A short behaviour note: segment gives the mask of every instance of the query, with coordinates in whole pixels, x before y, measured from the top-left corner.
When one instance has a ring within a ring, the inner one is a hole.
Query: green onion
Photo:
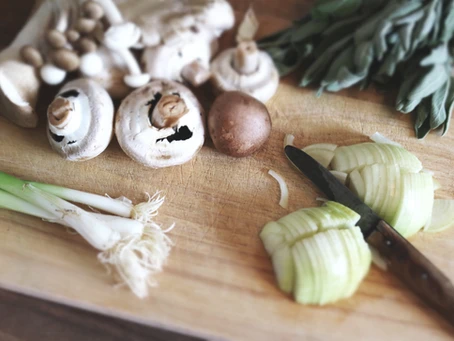
[[[134,206],[129,199],[122,197],[118,199],[113,199],[108,197],[76,190],[54,185],[32,182],[34,186],[53,194],[61,198],[69,201],[86,205],[109,213],[124,217],[135,219],[145,223],[149,221],[152,221],[157,211],[164,201],[164,197],[160,197],[158,192],[153,196],[149,196],[148,201]]]
[[[149,286],[157,284],[151,277],[161,270],[169,254],[171,242],[159,225],[152,221],[149,217],[157,215],[155,211],[149,211],[146,223],[131,219],[88,212],[43,189],[49,188],[40,183],[39,188],[33,183],[23,181],[0,171],[0,207],[38,217],[48,221],[70,227],[77,231],[88,243],[101,252],[98,256],[99,261],[110,269],[113,269],[120,279],[122,284],[126,284],[138,297],[142,298],[147,296]],[[114,199],[105,200],[100,204],[92,202],[94,207],[102,207],[106,211],[112,212],[117,210],[119,206]],[[158,197],[154,203],[152,199],[147,203],[148,207],[159,207],[162,203],[162,199]],[[79,191],[77,200],[81,198],[104,198]],[[73,190],[61,189],[62,195],[66,195]],[[106,206],[109,202],[114,203],[112,208]]]

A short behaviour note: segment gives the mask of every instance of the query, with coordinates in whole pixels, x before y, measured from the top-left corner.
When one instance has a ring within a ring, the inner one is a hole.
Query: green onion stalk
[[[122,284],[126,284],[136,296],[143,298],[148,295],[148,287],[157,285],[153,275],[161,271],[169,254],[172,243],[166,234],[170,229],[164,230],[153,220],[164,200],[158,193],[145,202],[135,206],[124,197],[120,200],[57,186],[33,182],[24,181],[0,171],[0,208],[11,210],[33,216],[74,229],[79,234],[92,246],[99,251],[98,260],[110,270],[113,270]],[[113,214],[109,215],[86,211],[66,200],[86,205]]]

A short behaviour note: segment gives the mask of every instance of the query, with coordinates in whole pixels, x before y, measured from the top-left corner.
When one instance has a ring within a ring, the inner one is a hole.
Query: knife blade
[[[328,170],[306,153],[293,146],[285,146],[285,153],[287,157],[295,167],[308,177],[330,200],[335,201],[357,212],[361,217],[357,224],[362,231],[366,242],[375,249],[386,262],[388,270],[401,280],[405,285],[430,306],[437,311],[449,322],[454,326],[454,287],[448,277],[401,235],[389,224],[383,220],[368,206],[355,195]]]

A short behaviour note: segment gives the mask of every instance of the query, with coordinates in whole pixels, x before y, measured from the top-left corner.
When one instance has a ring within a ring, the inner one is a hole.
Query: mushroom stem
[[[64,32],[68,29],[69,25],[69,16],[67,11],[62,9],[59,10],[58,15],[55,22],[55,30],[63,33]]]
[[[132,53],[129,49],[121,49],[115,51],[123,60],[128,70],[128,74],[124,78],[125,83],[130,87],[135,88],[140,87],[146,84],[151,80],[149,74],[143,73],[136,59]]]
[[[183,116],[189,111],[185,102],[180,96],[172,94],[162,96],[157,104],[152,113],[151,121],[153,126],[159,129],[170,128],[176,125],[182,116]]]
[[[255,42],[242,42],[238,44],[238,45],[235,51],[233,61],[233,65],[235,69],[238,73],[247,75],[248,74],[254,73],[257,69],[259,65],[259,51]]]
[[[107,20],[110,24],[111,25],[115,25],[122,24],[124,20],[122,15],[118,8],[112,0],[93,0],[96,2],[100,5],[104,11],[104,14]]]
[[[189,82],[192,86],[197,87],[203,84],[211,78],[211,72],[199,61],[195,61],[183,67],[181,75],[184,79]]]
[[[71,101],[66,98],[61,97],[57,97],[53,101],[48,108],[47,114],[49,126],[49,128],[54,134],[59,135],[66,135],[71,133],[77,130],[80,126],[81,120],[82,120],[81,109],[78,104],[78,100]]]

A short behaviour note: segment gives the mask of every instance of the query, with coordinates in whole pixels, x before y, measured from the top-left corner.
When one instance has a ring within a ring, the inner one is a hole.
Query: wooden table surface
[[[443,140],[433,134],[424,141],[414,139],[410,116],[396,114],[392,108],[393,94],[381,95],[371,91],[363,92],[353,89],[316,99],[312,90],[295,88],[295,76],[284,79],[277,94],[268,104],[273,120],[273,134],[264,149],[251,158],[234,160],[217,153],[208,142],[197,157],[186,165],[166,170],[149,170],[135,164],[124,155],[115,140],[101,157],[81,164],[66,163],[50,151],[42,121],[37,129],[26,131],[0,118],[0,169],[24,178],[59,184],[114,196],[125,195],[137,201],[145,191],[164,189],[168,197],[159,215],[160,223],[167,224],[175,221],[177,226],[171,235],[176,244],[164,273],[159,278],[160,286],[152,291],[147,301],[136,300],[126,289],[114,290],[96,260],[96,253],[77,236],[71,236],[57,226],[15,213],[0,211],[0,287],[10,290],[180,333],[170,334],[129,323],[0,290],[0,340],[180,340],[183,334],[226,340],[383,340],[452,340],[454,330],[423,304],[390,275],[373,268],[353,298],[324,308],[299,306],[276,289],[271,264],[257,236],[264,223],[301,207],[317,205],[315,198],[319,194],[309,182],[302,179],[285,160],[282,151],[284,133],[295,133],[297,145],[321,142],[348,144],[364,141],[377,130],[401,143],[418,156],[426,167],[434,171],[443,188],[438,194],[454,198],[452,171],[454,164],[454,140],[452,131]],[[262,20],[261,34],[283,27],[307,12],[313,0],[254,0],[254,5]],[[421,234],[410,240],[454,280],[454,230],[433,236]],[[0,1],[0,46],[4,46],[22,26],[32,5],[32,0]],[[274,169],[286,177],[290,190],[290,207],[287,212],[277,205],[279,191],[276,183],[266,175],[267,169]],[[244,13],[250,2],[233,0],[233,4],[238,13]],[[45,91],[41,99],[41,111],[52,95],[52,91]],[[232,33],[223,38],[224,44],[232,39]]]

